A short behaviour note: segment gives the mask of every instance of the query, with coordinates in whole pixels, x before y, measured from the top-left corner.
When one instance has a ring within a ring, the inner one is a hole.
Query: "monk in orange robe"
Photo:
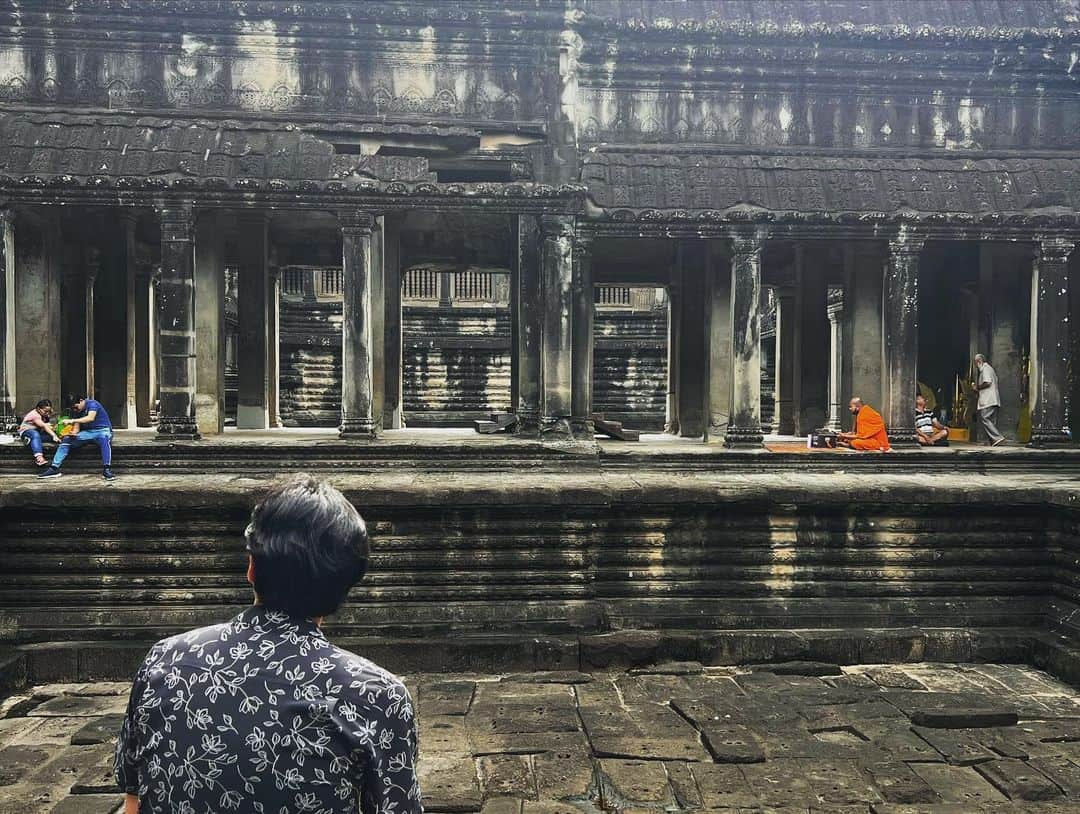
[[[837,435],[837,443],[855,450],[870,451],[891,451],[884,421],[881,414],[868,405],[864,405],[859,397],[850,399],[849,410],[855,417],[853,432],[841,433]]]

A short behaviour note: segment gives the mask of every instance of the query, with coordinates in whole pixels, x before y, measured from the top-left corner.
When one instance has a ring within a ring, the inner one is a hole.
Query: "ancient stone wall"
[[[664,428],[668,383],[668,317],[666,308],[643,311],[615,311],[598,309],[595,318],[595,339],[593,385],[593,410],[609,420],[620,421],[631,428],[647,431],[660,431]]]
[[[461,493],[434,479],[432,488],[382,474],[342,484],[368,520],[374,543],[370,576],[332,623],[336,635],[392,637],[591,634],[624,630],[898,629],[921,626],[987,631],[1056,629],[1076,638],[1076,512],[1047,504],[1044,491],[971,487],[962,506],[932,485],[906,484],[891,489],[888,502],[848,502],[858,478],[829,475],[807,500],[805,486],[770,478],[723,481],[637,473],[575,474],[575,504],[565,502],[565,473],[508,478]],[[0,577],[0,636],[9,642],[78,639],[150,641],[172,632],[223,618],[248,600],[242,540],[251,495],[225,482],[213,490],[171,492],[167,509],[137,490],[113,494],[108,504],[71,494],[45,515],[25,510],[32,493],[9,494],[0,512],[4,572]]]

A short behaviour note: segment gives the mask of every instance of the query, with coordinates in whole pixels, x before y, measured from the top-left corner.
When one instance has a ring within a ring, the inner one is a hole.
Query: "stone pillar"
[[[83,297],[85,320],[84,324],[85,360],[84,358],[86,391],[83,395],[92,396],[96,394],[95,337],[95,289],[101,266],[100,254],[98,250],[93,248],[86,251]]]
[[[731,307],[730,299],[731,271],[729,258],[719,253],[717,244],[721,241],[707,241],[705,260],[705,322],[706,374],[705,442],[721,441],[726,434],[729,422],[732,359],[731,348],[732,333],[729,323]]]
[[[223,432],[225,417],[225,265],[224,230],[219,212],[208,211],[201,214],[197,220],[195,235],[195,264],[196,388],[195,405],[196,421],[201,435],[214,435]]]
[[[761,364],[760,359],[760,313],[762,274],[761,266],[765,235],[760,232],[738,234],[732,241],[731,287],[732,375],[730,418],[724,446],[759,446],[763,440],[760,417]]]
[[[152,425],[152,414],[156,397],[157,355],[157,323],[156,288],[160,270],[148,263],[140,265],[137,271],[137,296],[135,320],[136,332],[136,351],[135,356],[136,378],[136,419],[138,427],[148,427]]]
[[[1031,392],[1030,399],[1032,419],[1031,445],[1040,447],[1068,444],[1066,407],[1069,342],[1069,256],[1075,247],[1073,241],[1059,238],[1041,240],[1033,266],[1031,309]]]
[[[200,438],[195,418],[196,358],[193,223],[193,212],[189,206],[160,210],[162,243],[161,248],[162,271],[158,294],[158,334],[161,364],[159,387],[160,396],[159,419],[156,437],[161,440]]]
[[[681,269],[677,263],[672,265],[669,275],[668,293],[669,297],[668,342],[668,387],[666,403],[666,412],[664,433],[674,435],[680,434],[679,406],[681,341],[683,286],[683,277]]]
[[[828,427],[835,431],[840,431],[842,427],[842,412],[843,406],[842,383],[843,360],[844,354],[843,329],[844,300],[842,295],[838,300],[829,302],[827,309],[827,314],[830,326],[830,358],[829,381],[829,416]]]
[[[800,243],[795,245],[795,273],[796,283],[795,306],[796,332],[793,389],[793,410],[796,435],[804,436],[824,425],[828,417],[829,325],[827,314],[826,254],[819,242],[806,245]]]
[[[8,208],[2,208],[0,212],[0,304],[0,433],[6,433],[17,426],[16,399],[15,274],[14,235],[14,212]]]
[[[795,428],[793,395],[795,352],[795,290],[789,287],[777,287],[775,291],[776,301],[775,372],[775,382],[776,394],[774,411],[776,424],[775,431],[778,435],[794,435]]]
[[[573,245],[573,278],[572,293],[573,299],[572,334],[572,429],[575,437],[590,441],[594,440],[593,407],[594,328],[595,304],[592,264],[593,235],[587,233],[577,232]]]
[[[890,441],[893,445],[914,444],[914,399],[917,389],[918,331],[918,285],[920,257],[926,240],[903,230],[890,243],[889,263],[885,274],[883,302],[884,379],[883,386],[885,401],[883,412]]]
[[[883,247],[879,242],[864,241],[850,243],[845,249],[845,279],[844,342],[845,352],[841,406],[842,425],[849,426],[846,404],[851,397],[857,396],[876,409],[883,410],[883,326],[882,319],[884,266]]]
[[[517,342],[514,349],[515,357],[514,375],[516,379],[518,430],[520,435],[535,436],[539,434],[542,405],[542,387],[541,348],[543,305],[542,300],[540,218],[534,214],[518,215],[517,224],[518,237],[513,290],[513,320],[516,327]]]
[[[551,437],[570,437],[572,378],[573,300],[572,296],[574,217],[561,215],[542,215],[541,220],[542,242],[541,273],[542,291],[541,375],[542,383],[541,432]]]
[[[137,212],[130,210],[121,210],[119,218],[120,236],[119,259],[122,265],[125,289],[124,296],[124,390],[121,409],[117,416],[112,416],[114,425],[123,428],[133,428],[137,426],[136,393],[137,389],[136,356],[136,319],[138,276],[136,253],[136,230],[138,219]]]
[[[268,427],[279,428],[283,426],[280,420],[280,309],[281,275],[280,266],[271,265],[268,270],[267,307],[267,358],[266,362],[268,409]]]
[[[78,287],[71,303],[62,268],[74,268],[82,272],[76,259],[66,265],[63,261],[63,242],[57,210],[34,207],[31,212],[18,212],[14,229],[6,229],[6,239],[17,237],[13,242],[6,241],[5,253],[11,252],[14,258],[15,349],[32,348],[34,353],[15,353],[16,415],[24,406],[28,410],[41,397],[63,398],[65,391],[63,374],[67,360],[64,338],[69,330],[62,317],[71,304],[82,310],[81,274],[77,275]],[[78,366],[80,377],[85,370],[80,351]],[[75,326],[76,335],[85,336],[81,324]]]
[[[383,257],[385,320],[384,324],[385,338],[384,355],[385,363],[384,386],[383,428],[400,430],[403,426],[403,368],[402,293],[400,240],[402,217],[398,212],[383,216]]]
[[[694,438],[706,436],[709,361],[706,330],[707,310],[707,278],[706,243],[702,240],[681,240],[677,246],[676,264],[681,278],[678,327],[679,333],[678,352],[674,359],[678,369],[676,394],[677,398],[678,432],[680,436]]]
[[[237,219],[238,279],[238,396],[236,425],[238,429],[265,429],[269,426],[268,403],[267,349],[268,339],[267,310],[268,275],[268,219],[265,213],[242,213]]]
[[[385,402],[385,301],[383,260],[384,252],[383,218],[377,216],[372,235],[371,254],[372,258],[371,273],[369,280],[370,297],[372,364],[371,372],[372,412],[376,434],[382,431]]]
[[[343,261],[342,407],[342,420],[339,432],[342,438],[374,438],[376,430],[373,411],[371,280],[374,267],[372,235],[377,223],[371,214],[357,211],[348,211],[339,214],[342,233]]]

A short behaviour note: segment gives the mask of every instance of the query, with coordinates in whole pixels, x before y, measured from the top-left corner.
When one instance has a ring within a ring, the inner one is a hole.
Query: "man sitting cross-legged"
[[[922,446],[949,446],[948,431],[940,422],[932,410],[928,410],[926,399],[920,392],[915,399],[915,422],[916,440]]]
[[[890,451],[891,449],[883,418],[879,413],[868,405],[864,405],[859,397],[853,397],[849,403],[849,410],[855,417],[853,432],[838,433],[837,438],[837,444],[856,450],[867,451]]]
[[[246,531],[248,557],[247,578],[254,587],[254,604],[228,622],[175,636],[155,644],[136,675],[117,747],[115,772],[125,797],[125,812],[293,812],[422,814],[421,798],[416,777],[417,732],[413,702],[401,681],[371,662],[331,644],[320,629],[324,617],[334,612],[366,571],[369,548],[366,526],[354,507],[333,487],[307,476],[298,476],[273,489],[255,508]]]

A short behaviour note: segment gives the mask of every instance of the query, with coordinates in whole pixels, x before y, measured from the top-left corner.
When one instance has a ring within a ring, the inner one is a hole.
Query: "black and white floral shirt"
[[[401,681],[372,663],[329,643],[314,623],[253,606],[226,624],[199,629],[160,642],[152,648],[136,677],[117,747],[115,770],[121,789],[140,798],[140,812],[207,814],[231,810],[267,814],[362,812],[366,814],[419,814],[423,810],[415,772],[418,742],[413,702]]]

